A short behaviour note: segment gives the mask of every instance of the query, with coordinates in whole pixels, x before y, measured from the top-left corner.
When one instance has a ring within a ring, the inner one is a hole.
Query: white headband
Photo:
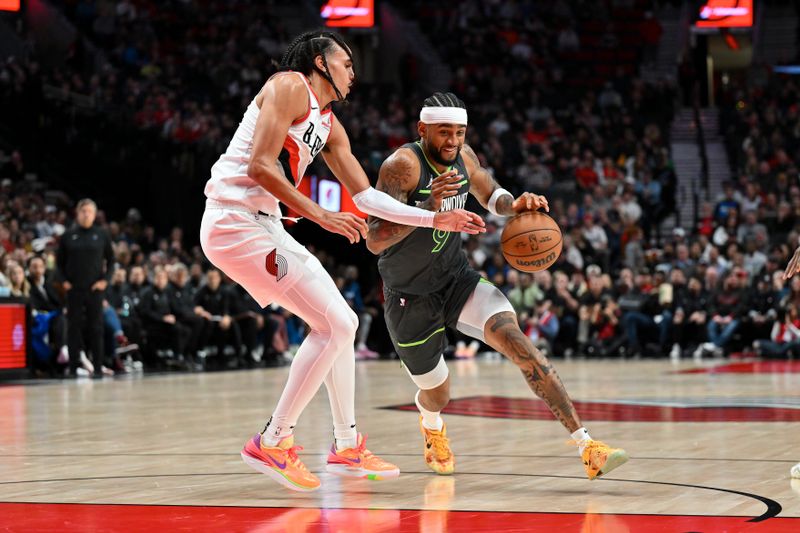
[[[467,112],[465,108],[451,107],[422,107],[420,114],[420,121],[426,124],[452,124],[467,125]]]

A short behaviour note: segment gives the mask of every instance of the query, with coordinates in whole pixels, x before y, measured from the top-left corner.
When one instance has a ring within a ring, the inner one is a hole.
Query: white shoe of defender
[[[790,471],[791,477],[796,479],[800,479],[800,462],[792,467]]]

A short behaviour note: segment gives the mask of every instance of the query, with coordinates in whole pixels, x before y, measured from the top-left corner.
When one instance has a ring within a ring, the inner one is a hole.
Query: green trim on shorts
[[[425,343],[432,338],[435,334],[441,333],[445,331],[445,327],[441,327],[433,332],[433,333],[426,338],[422,340],[417,341],[408,343],[397,343],[398,347],[407,348],[421,345]]]
[[[484,283],[494,286],[496,285],[487,279],[481,277],[479,280],[479,283]]]

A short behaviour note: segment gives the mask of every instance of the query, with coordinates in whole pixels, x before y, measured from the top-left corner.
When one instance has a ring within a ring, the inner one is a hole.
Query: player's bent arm
[[[393,197],[371,187],[368,179],[362,167],[352,153],[350,143],[346,133],[340,122],[333,117],[331,133],[325,147],[322,152],[324,160],[338,180],[342,183],[351,195],[357,207],[363,212],[398,224],[430,228],[434,226],[435,213],[407,205],[398,201]]]
[[[417,159],[406,150],[401,149],[392,154],[381,166],[376,188],[400,202],[407,202],[408,194],[414,190],[419,174],[419,164]],[[376,255],[401,241],[417,228],[411,226],[399,224],[371,216],[368,220],[369,228],[366,241],[367,248]],[[430,207],[427,200],[421,207]]]
[[[515,214],[512,206],[514,199],[512,195],[500,187],[487,170],[482,167],[479,159],[475,152],[468,144],[464,144],[462,150],[466,167],[470,177],[470,191],[484,208],[496,214],[504,216],[511,216]]]
[[[247,172],[249,177],[299,214],[315,222],[319,222],[324,216],[326,211],[310,199],[301,193],[286,179],[276,163],[292,122],[306,114],[309,106],[308,97],[305,85],[298,77],[285,75],[275,78],[267,83],[263,90],[259,115],[256,123],[251,157]]]

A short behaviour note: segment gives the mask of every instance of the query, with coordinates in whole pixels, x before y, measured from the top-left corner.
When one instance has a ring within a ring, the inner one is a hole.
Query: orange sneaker
[[[454,471],[455,459],[449,444],[449,440],[446,436],[446,425],[443,426],[441,431],[431,430],[425,427],[422,422],[422,417],[420,416],[419,421],[421,432],[425,440],[424,455],[428,467],[438,474],[443,475],[451,475]]]
[[[332,446],[328,456],[327,467],[328,472],[339,476],[365,478],[375,480],[391,479],[399,476],[400,472],[398,467],[374,455],[365,447],[366,437],[358,433],[357,439],[358,445],[353,448],[348,448],[336,451],[335,442]]]
[[[248,440],[241,452],[241,456],[244,462],[256,470],[267,475],[282,485],[292,490],[306,492],[317,490],[320,485],[320,480],[310,472],[297,455],[297,451],[302,450],[301,446],[294,446],[294,437],[290,435],[280,440],[276,447],[262,446],[260,434],[256,434],[252,439]]]
[[[625,450],[613,448],[600,441],[593,440],[589,440],[584,449],[581,456],[588,478],[591,480],[606,474],[618,467],[627,462],[629,458]]]

